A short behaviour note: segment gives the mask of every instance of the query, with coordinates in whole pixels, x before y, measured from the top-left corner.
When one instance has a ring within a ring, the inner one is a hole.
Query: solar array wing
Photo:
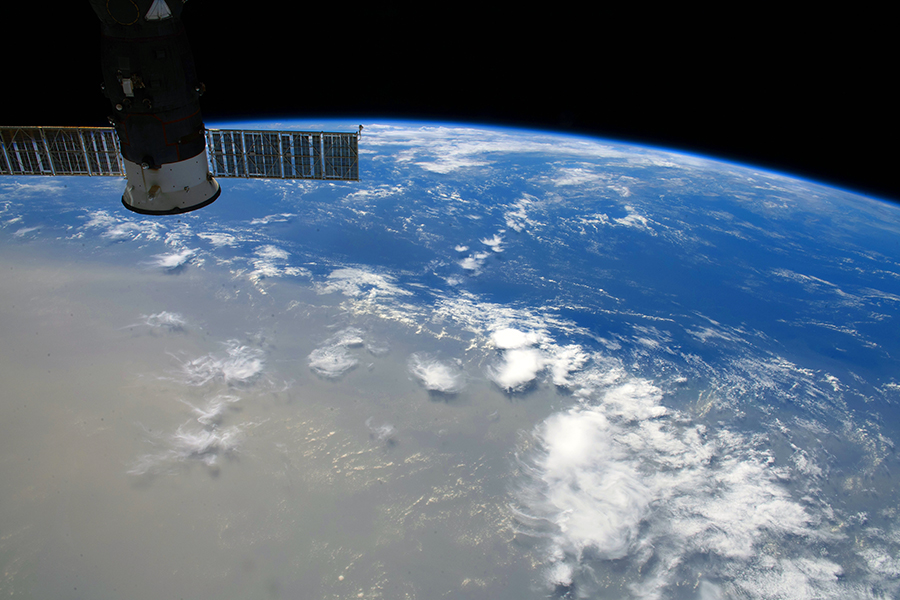
[[[114,128],[73,127],[0,127],[0,175],[92,175],[125,176],[125,171]]]
[[[215,177],[244,178],[310,179],[359,181],[358,132],[319,132],[228,130],[206,129],[206,149],[210,171]],[[124,165],[114,128],[72,127],[0,127],[0,175],[50,175],[125,176]]]
[[[232,177],[335,180],[359,181],[358,154],[358,133],[226,130],[211,129],[206,131],[210,170],[215,177]]]

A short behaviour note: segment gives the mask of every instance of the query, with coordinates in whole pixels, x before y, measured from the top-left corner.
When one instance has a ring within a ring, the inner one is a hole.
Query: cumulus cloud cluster
[[[475,274],[479,273],[487,258],[494,253],[500,253],[504,251],[502,246],[503,240],[502,233],[505,231],[501,230],[500,232],[489,238],[484,238],[479,241],[491,250],[474,252],[457,262],[459,266],[465,270]],[[468,251],[469,247],[465,245],[457,245],[454,249],[460,253]]]
[[[476,252],[459,261],[460,268],[475,273],[479,272],[484,262],[491,254],[490,252]]]
[[[230,234],[219,232],[202,232],[197,234],[197,236],[208,241],[213,246],[217,248],[225,246],[235,246],[237,243],[237,238]]]
[[[237,449],[241,436],[241,429],[235,426],[219,429],[210,429],[190,430],[184,427],[179,427],[173,437],[173,442],[175,458],[182,461],[193,458],[199,459],[209,466],[214,465],[220,455],[233,453]]]
[[[287,276],[297,276],[306,273],[304,269],[288,265],[290,253],[275,245],[269,244],[255,248],[250,263],[252,269],[248,276],[250,280],[257,288],[261,292],[265,294],[265,290],[259,285],[262,279]]]
[[[152,220],[134,220],[130,217],[123,217],[115,216],[103,210],[91,212],[85,226],[87,228],[101,229],[101,238],[117,242],[127,240],[136,240],[141,239],[154,240],[161,239],[165,226],[161,222]]]
[[[510,206],[508,211],[504,215],[505,222],[506,226],[517,232],[521,232],[527,229],[534,229],[542,225],[527,213],[535,204],[535,199],[526,193],[525,196]]]
[[[619,225],[644,230],[655,235],[654,231],[650,226],[650,220],[646,217],[638,213],[634,207],[630,205],[626,205],[624,208],[628,214],[624,217],[614,219],[613,221]]]
[[[164,254],[154,255],[152,260],[148,262],[150,266],[170,272],[178,272],[187,264],[194,255],[197,250],[187,248]]]
[[[518,349],[536,344],[541,341],[542,337],[533,331],[527,332],[523,332],[515,328],[507,327],[493,332],[491,336],[491,341],[496,348],[503,349]]]
[[[180,369],[171,380],[184,388],[185,395],[194,399],[176,398],[189,409],[189,417],[167,433],[147,429],[148,442],[155,449],[136,460],[129,473],[136,476],[154,475],[172,472],[196,462],[206,465],[214,475],[218,471],[220,458],[232,456],[238,452],[247,423],[228,423],[239,413],[236,409],[243,392],[259,382],[265,367],[265,353],[261,348],[242,343],[236,339],[223,343],[224,351],[209,353],[190,360],[179,359]],[[180,314],[168,311],[141,316],[142,323],[155,329],[182,331],[187,321]]]
[[[728,593],[754,597],[775,578],[793,578],[792,587],[774,587],[791,599],[834,595],[841,567],[814,551],[814,545],[832,535],[816,527],[816,521],[802,502],[793,498],[784,483],[787,472],[772,465],[772,456],[750,438],[723,427],[715,430],[677,418],[661,404],[662,392],[646,380],[620,377],[595,400],[549,417],[535,432],[539,446],[523,465],[531,480],[519,491],[521,530],[544,539],[547,544],[547,583],[552,586],[582,586],[578,594],[590,594],[614,559],[627,561],[620,568],[637,575],[627,587],[630,598],[667,598],[678,578],[676,566],[702,559],[705,575],[715,581],[729,581]],[[806,541],[795,556],[779,551],[780,544],[796,544],[796,540]],[[719,588],[709,582],[711,593]]]
[[[628,376],[620,360],[589,353],[577,344],[560,345],[550,331],[574,334],[578,327],[547,314],[476,301],[473,296],[462,293],[439,301],[432,314],[455,322],[473,334],[474,343],[496,352],[497,361],[485,370],[490,380],[509,393],[524,390],[542,380],[567,388],[579,405],[548,419],[535,434],[539,449],[530,454],[523,469],[532,478],[520,493],[521,529],[545,540],[548,585],[578,588],[573,594],[588,596],[610,577],[619,578],[623,597],[658,599],[675,595],[674,588],[695,570],[708,576],[697,584],[707,597],[776,597],[789,591],[787,598],[836,597],[847,591],[869,594],[863,584],[847,582],[837,558],[819,555],[818,546],[842,544],[829,508],[814,491],[804,494],[796,484],[813,485],[823,471],[812,456],[798,451],[788,460],[776,461],[763,432],[745,434],[719,423],[714,426],[663,406],[661,390],[648,381]],[[744,353],[714,370],[694,355],[682,355],[688,373],[702,372],[722,394],[725,403],[733,388],[743,393],[786,394],[782,399],[820,414],[821,408],[841,405],[824,399],[829,390],[839,392],[842,386],[832,375],[815,373],[774,356],[762,357]],[[643,360],[677,360],[671,331],[635,324],[633,337],[605,345],[622,355]],[[714,340],[746,348],[748,331],[711,329],[685,328],[685,334],[706,342]],[[863,556],[875,574],[891,553],[886,544]]]
[[[533,153],[537,156],[545,156],[549,153],[555,156],[566,155],[574,157],[595,158],[624,161],[634,164],[641,159],[648,164],[663,164],[674,167],[688,166],[673,162],[672,155],[647,149],[636,152],[633,148],[624,148],[573,137],[563,140],[557,135],[545,135],[535,132],[526,137],[499,131],[492,132],[486,137],[483,129],[460,127],[421,127],[414,130],[382,124],[366,126],[379,134],[370,138],[367,143],[375,149],[379,146],[404,147],[396,154],[399,162],[415,164],[428,171],[445,173],[464,168],[489,167],[492,155],[512,153]]]
[[[141,315],[142,324],[154,329],[159,329],[171,332],[181,332],[185,330],[187,323],[186,319],[181,315],[177,313],[166,311],[162,311],[158,313],[147,315]]]
[[[533,348],[516,348],[508,350],[503,353],[503,359],[499,364],[488,369],[488,375],[499,387],[508,392],[516,392],[524,390],[537,376],[544,369],[544,360],[540,350]]]
[[[323,294],[338,292],[353,298],[364,298],[372,300],[381,297],[390,297],[412,295],[409,291],[401,288],[394,283],[393,277],[376,273],[360,268],[340,268],[329,274],[325,283],[318,286],[318,293]]]
[[[490,238],[484,238],[480,240],[482,244],[486,245],[494,252],[499,253],[503,251],[502,245],[503,239],[500,234],[496,234]],[[502,231],[499,233],[503,233]]]
[[[201,386],[211,382],[220,382],[230,386],[249,383],[255,380],[262,373],[264,366],[264,353],[261,349],[242,344],[236,340],[229,340],[225,345],[225,354],[209,354],[182,363],[182,373],[186,383],[195,386]]]
[[[550,371],[553,383],[558,386],[568,386],[570,373],[581,367],[588,359],[588,355],[577,345],[573,345],[561,347],[554,344],[546,334],[533,331],[526,332],[510,327],[506,327],[493,332],[490,339],[493,346],[501,351],[501,361],[487,369],[488,377],[501,388],[508,392],[518,392],[527,388],[545,369]]]
[[[155,440],[155,444],[163,449],[142,456],[128,472],[133,475],[159,474],[193,461],[199,461],[214,469],[220,457],[232,455],[238,451],[243,432],[239,425],[221,426],[228,406],[238,401],[238,397],[231,395],[216,395],[201,406],[195,406],[185,402],[192,410],[194,418],[182,423],[171,435],[159,437]]]
[[[12,198],[30,198],[36,196],[42,197],[53,196],[59,196],[66,192],[66,186],[58,181],[50,178],[34,178],[40,180],[34,183],[22,183],[16,180],[7,180],[0,183],[0,199],[4,200]]]

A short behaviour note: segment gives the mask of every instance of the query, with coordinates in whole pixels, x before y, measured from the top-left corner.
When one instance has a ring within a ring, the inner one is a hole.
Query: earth
[[[900,439],[900,207],[820,184],[708,158],[556,133],[432,123],[362,123],[360,182],[221,179],[222,196],[209,207],[176,218],[130,214],[119,202],[125,181],[117,178],[5,178],[0,181],[0,481],[0,594],[41,598],[485,598],[725,599],[893,598],[900,594],[900,534],[896,444]],[[358,121],[207,124],[220,127],[356,131]]]

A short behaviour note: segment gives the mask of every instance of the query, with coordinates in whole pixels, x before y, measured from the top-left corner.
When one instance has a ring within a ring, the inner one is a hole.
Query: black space
[[[462,4],[316,4],[292,2],[229,3],[192,0],[182,14],[192,44],[199,75],[208,88],[201,102],[206,122],[248,118],[348,116],[365,120],[393,118],[497,124],[579,133],[710,155],[805,177],[888,200],[900,201],[897,103],[898,50],[888,11],[857,14],[845,5],[806,14],[796,7],[782,14],[752,5],[710,5],[706,8],[594,5],[586,10],[576,3],[545,3],[539,8]],[[8,14],[4,29],[5,61],[0,125],[105,125],[110,110],[100,93],[99,24],[87,1],[66,3],[29,3]]]

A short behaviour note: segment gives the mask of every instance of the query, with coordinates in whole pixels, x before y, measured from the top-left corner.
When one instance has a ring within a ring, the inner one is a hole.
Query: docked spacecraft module
[[[182,0],[91,0],[92,7],[102,23],[102,55],[103,89],[112,106],[111,121],[119,139],[127,180],[122,202],[128,209],[145,214],[174,214],[195,210],[211,203],[220,195],[220,186],[210,172],[205,147],[204,127],[198,101],[205,88],[197,79],[193,58],[180,16],[183,6]]]
[[[259,131],[239,129],[205,129],[198,101],[205,88],[197,79],[191,51],[180,18],[184,0],[89,0],[101,22],[103,90],[113,108],[110,121],[114,128],[100,127],[0,126],[0,175],[81,176],[126,176],[127,184],[121,200],[127,208],[138,213],[160,215],[185,213],[213,203],[221,192],[216,178],[263,178],[359,181],[358,141],[363,127],[353,132],[296,131]]]

